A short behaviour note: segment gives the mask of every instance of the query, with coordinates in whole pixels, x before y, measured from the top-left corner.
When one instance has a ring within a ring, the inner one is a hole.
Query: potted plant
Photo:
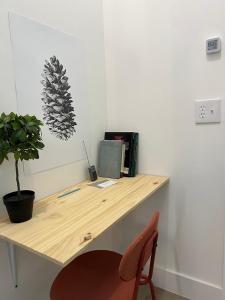
[[[27,115],[23,116],[12,112],[9,114],[2,113],[0,117],[0,164],[2,164],[5,159],[9,160],[9,154],[13,154],[15,161],[15,169],[16,175],[17,191],[8,194],[3,197],[3,200],[5,205],[11,222],[14,223],[18,223],[26,221],[32,218],[33,206],[33,202],[36,194],[32,191],[26,190],[21,190],[20,186],[18,165],[19,161],[35,159],[39,159],[39,154],[38,150],[44,149],[44,145],[42,142],[41,130],[42,122],[34,116]]]

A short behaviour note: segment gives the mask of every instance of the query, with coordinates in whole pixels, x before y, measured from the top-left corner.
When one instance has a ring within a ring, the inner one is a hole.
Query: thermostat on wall
[[[221,39],[218,37],[214,37],[216,38],[211,38],[206,41],[206,48],[207,54],[213,54],[221,52]]]

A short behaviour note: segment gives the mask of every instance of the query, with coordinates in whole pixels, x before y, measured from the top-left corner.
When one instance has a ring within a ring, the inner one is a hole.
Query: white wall
[[[132,130],[140,132],[140,171],[144,173],[157,174],[168,174],[171,180],[169,189],[154,197],[154,202],[146,203],[125,221],[127,236],[131,235],[129,222],[137,223],[135,230],[145,223],[152,209],[159,208],[161,212],[160,239],[157,258],[156,283],[162,287],[169,289],[195,300],[214,300],[222,298],[223,275],[225,200],[225,135],[224,99],[223,101],[222,123],[218,125],[204,125],[196,126],[194,122],[194,100],[200,98],[220,97],[225,99],[225,2],[221,0],[173,1],[146,0],[104,0],[104,7],[107,92],[109,125],[109,130]],[[205,39],[218,34],[223,40],[223,48],[222,55],[208,58],[205,53]]]
[[[223,280],[224,199],[225,160],[224,109],[223,102],[223,121],[221,125],[198,126],[194,125],[194,98],[210,97],[225,97],[225,63],[224,56],[207,59],[204,50],[205,39],[209,36],[217,34],[224,38],[225,5],[223,0],[173,1],[143,0],[104,0],[105,24],[105,41],[107,70],[108,128],[112,130],[136,130],[140,132],[140,171],[145,173],[168,174],[171,178],[170,187],[166,187],[113,229],[113,246],[123,250],[134,235],[146,222],[153,209],[161,210],[160,239],[157,260],[156,280],[157,284],[187,296],[194,300],[220,300]],[[20,0],[2,0],[0,4],[0,90],[0,111],[16,111],[16,102],[14,88],[12,58],[8,27],[7,12],[10,10],[74,35],[86,41],[88,45],[88,65],[89,93],[93,103],[92,140],[93,158],[96,158],[96,143],[101,137],[106,125],[104,85],[104,61],[102,11],[100,0],[67,0],[63,1],[43,0],[36,1]],[[53,264],[41,258],[17,248],[19,287],[16,291],[11,285],[5,244],[0,242],[0,300],[47,300],[50,285],[59,268]],[[77,163],[30,177],[22,177],[22,186],[36,190],[37,198],[51,193],[85,177],[85,163]],[[0,196],[12,190],[14,181],[13,164],[5,164],[0,169]],[[93,245],[93,247],[110,247],[111,235],[110,231]],[[0,206],[0,213],[4,212],[4,206]]]
[[[103,27],[102,12],[102,0],[66,0],[62,1],[50,0],[40,0],[36,1],[22,0],[2,0],[0,3],[0,46],[0,111],[5,112],[16,111],[16,101],[14,87],[14,77],[10,39],[8,24],[8,11],[12,11],[62,31],[73,35],[83,40],[87,45],[88,57],[87,55],[88,75],[88,91],[92,104],[91,110],[93,118],[90,122],[92,130],[92,157],[95,162],[97,141],[101,139],[106,126],[106,114],[104,60]],[[52,281],[59,269],[57,266],[41,258],[22,250],[17,249],[19,287],[15,291],[12,286],[5,243],[0,242],[0,300],[45,300],[49,299],[49,289]],[[22,187],[35,190],[38,198],[59,190],[75,182],[81,181],[86,175],[86,162],[80,162],[29,177],[21,176],[21,181]],[[15,189],[15,182],[13,164],[11,163],[4,163],[0,168],[0,197],[6,193]],[[108,245],[106,239],[110,240],[110,232],[104,238],[103,245]],[[1,202],[0,207],[0,214],[4,213],[4,208]],[[96,247],[100,247],[101,241],[96,241]]]

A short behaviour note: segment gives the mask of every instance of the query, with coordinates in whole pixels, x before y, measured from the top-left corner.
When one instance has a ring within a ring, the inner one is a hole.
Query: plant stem
[[[18,162],[18,161],[19,160],[15,160],[15,164],[16,174],[17,190],[18,195],[20,198],[21,194],[20,186],[19,177]]]

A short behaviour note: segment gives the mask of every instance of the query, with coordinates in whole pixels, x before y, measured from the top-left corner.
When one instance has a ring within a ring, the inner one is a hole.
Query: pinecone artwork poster
[[[45,104],[42,106],[44,118],[43,118],[49,129],[51,133],[55,135],[59,139],[67,141],[75,132],[75,125],[78,125],[75,121],[75,117],[73,105],[73,101],[70,91],[69,93],[70,86],[68,82],[68,78],[66,75],[66,70],[56,57],[53,55],[49,60],[45,60],[44,69],[42,75],[43,79],[41,82],[43,86],[42,96],[42,100]]]
[[[44,150],[40,152],[40,159],[24,163],[25,173],[29,174],[38,172],[69,164],[73,162],[85,159],[82,141],[85,140],[89,149],[90,131],[90,115],[89,108],[86,59],[84,43],[80,40],[71,35],[66,34],[34,21],[14,13],[9,13],[9,22],[14,66],[17,106],[19,114],[32,114],[42,120],[44,124],[42,131],[43,137],[43,141],[46,146]]]

